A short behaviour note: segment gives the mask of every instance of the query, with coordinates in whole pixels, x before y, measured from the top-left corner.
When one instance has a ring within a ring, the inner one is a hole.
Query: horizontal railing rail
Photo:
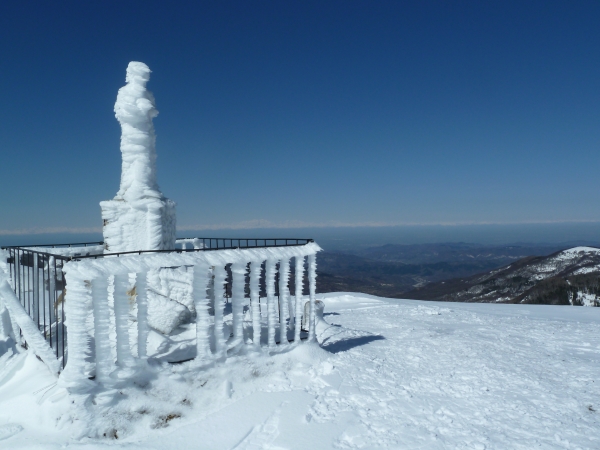
[[[8,246],[4,246],[0,247],[1,249],[20,248],[63,248],[78,247],[82,246],[84,247],[96,245],[102,245],[105,243],[102,241],[95,242],[70,243],[56,244],[36,244],[28,245]]]

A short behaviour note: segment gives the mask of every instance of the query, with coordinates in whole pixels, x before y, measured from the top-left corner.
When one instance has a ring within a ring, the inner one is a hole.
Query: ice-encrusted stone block
[[[163,250],[174,249],[176,234],[175,203],[168,199],[145,199],[135,202],[115,199],[100,203],[102,214],[105,251],[111,253],[116,252],[140,250]]]

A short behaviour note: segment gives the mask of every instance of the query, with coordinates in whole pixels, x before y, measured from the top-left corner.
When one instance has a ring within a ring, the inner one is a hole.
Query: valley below
[[[576,243],[546,245],[520,244],[500,246],[490,246],[462,243],[446,243],[442,244],[387,245],[343,252],[324,251],[318,256],[319,292],[358,292],[394,298],[406,298],[427,300],[476,302],[596,305],[600,288],[600,251],[594,247],[576,247]],[[570,248],[577,248],[581,251],[562,252]]]

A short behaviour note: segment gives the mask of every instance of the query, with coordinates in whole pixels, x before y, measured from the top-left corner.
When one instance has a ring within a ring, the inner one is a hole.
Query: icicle
[[[303,289],[304,265],[305,261],[303,256],[296,256],[295,259],[295,318],[294,341],[297,345],[300,343],[302,324],[303,298]]]
[[[232,277],[232,306],[233,328],[234,341],[231,346],[233,346],[244,343],[243,328],[243,310],[246,264],[242,263],[233,263],[231,267]]]
[[[315,325],[316,320],[315,313],[315,305],[316,283],[316,254],[308,255],[308,273],[309,283],[310,305],[309,335],[308,340],[312,341],[316,340]]]
[[[207,362],[211,358],[210,340],[209,300],[207,296],[208,278],[208,267],[201,265],[195,265],[193,269],[193,295],[196,314],[196,345],[197,351],[196,362],[201,363]]]
[[[277,261],[269,258],[266,262],[265,270],[267,302],[268,326],[268,343],[269,347],[275,347],[276,343],[275,339],[276,317],[275,286],[275,279],[276,265]]]
[[[61,375],[60,379],[63,386],[76,390],[86,390],[91,387],[92,383],[88,380],[89,372],[87,365],[86,360],[90,353],[89,345],[90,341],[86,326],[86,322],[92,306],[92,300],[91,283],[76,276],[70,276],[67,272],[67,283],[69,287],[66,293],[66,299],[64,300],[68,342],[68,361],[64,371]]]
[[[287,320],[289,292],[288,288],[289,274],[289,259],[283,259],[280,261],[279,278],[279,301],[280,337],[279,335],[280,344],[285,345],[289,344],[287,333]]]
[[[255,346],[260,347],[261,342],[261,327],[260,304],[260,288],[259,283],[261,272],[261,261],[255,261],[251,263],[250,272],[250,293],[252,313],[253,343]]]
[[[215,300],[214,304],[215,312],[215,324],[214,328],[216,353],[218,357],[226,357],[226,349],[225,345],[223,317],[224,317],[224,310],[226,305],[225,288],[227,273],[224,267],[219,265],[214,267],[214,296]]]
[[[129,284],[128,275],[114,275],[114,305],[115,323],[117,343],[116,342],[117,356],[117,364],[122,368],[133,367],[134,363],[133,357],[131,351],[128,325],[129,307],[129,301],[127,293],[129,289]]]
[[[149,332],[148,319],[147,281],[147,273],[141,272],[136,274],[136,287],[137,319],[138,343],[138,357],[144,360],[147,356],[147,340]]]
[[[110,320],[110,314],[108,302],[108,281],[106,276],[102,276],[92,281],[92,293],[94,317],[96,365],[96,380],[106,386],[110,384],[110,374],[114,367],[114,362],[109,338]]]

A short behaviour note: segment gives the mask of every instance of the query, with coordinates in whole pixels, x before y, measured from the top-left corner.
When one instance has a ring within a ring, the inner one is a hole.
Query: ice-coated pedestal
[[[127,68],[126,85],[119,90],[115,106],[115,115],[122,128],[121,144],[122,160],[122,170],[120,188],[114,199],[100,203],[103,221],[103,231],[106,253],[141,250],[169,250],[175,247],[176,224],[175,203],[162,195],[156,181],[156,166],[155,133],[152,119],[158,115],[153,94],[145,88],[151,72],[146,64],[139,62],[130,62]]]
[[[104,243],[106,252],[116,252],[140,250],[160,250],[173,249],[175,245],[175,234],[176,230],[175,215],[175,203],[168,199],[148,198],[133,203],[123,199],[117,199],[101,202]]]

